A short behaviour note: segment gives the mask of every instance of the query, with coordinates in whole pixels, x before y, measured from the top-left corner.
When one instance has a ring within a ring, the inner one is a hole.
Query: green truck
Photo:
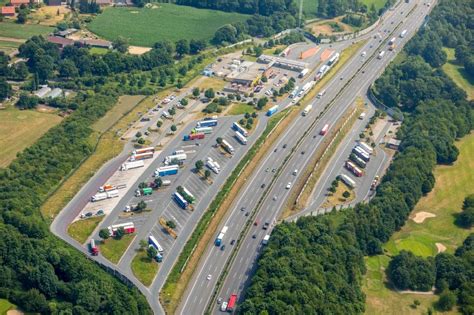
[[[138,189],[136,190],[135,195],[137,197],[151,195],[153,191],[152,188],[146,187],[148,188]]]

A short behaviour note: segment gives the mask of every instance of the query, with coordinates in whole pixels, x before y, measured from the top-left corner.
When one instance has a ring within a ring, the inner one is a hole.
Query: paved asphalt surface
[[[335,122],[354,101],[357,95],[361,95],[385,68],[397,53],[388,51],[384,42],[381,50],[387,50],[382,60],[373,58],[361,69],[366,73],[358,72],[363,60],[359,53],[353,58],[327,86],[325,96],[320,100],[315,100],[315,105],[309,115],[297,118],[282,136],[274,148],[276,152],[270,154],[261,163],[253,176],[240,194],[221,227],[228,226],[223,242],[226,246],[226,250],[222,250],[212,244],[209,245],[187,289],[179,309],[180,314],[202,314],[210,300],[216,283],[233,249],[229,242],[238,239],[246,222],[250,220],[254,221],[253,216],[246,217],[244,213],[253,210],[262,196],[265,198],[256,215],[258,226],[252,226],[243,238],[237,242],[240,246],[218,295],[226,300],[233,293],[240,295],[255,266],[255,260],[261,247],[261,241],[268,232],[262,229],[261,225],[268,221],[272,227],[290,191],[286,189],[288,182],[294,182],[298,178],[291,173],[296,169],[302,169],[309,161],[311,156],[323,139],[318,133],[325,124]],[[406,4],[402,2],[394,11],[389,11],[384,21],[371,36],[378,32],[386,39],[396,36],[399,48],[401,41],[406,42],[423,20],[420,16],[421,10],[426,14],[426,7],[421,6],[406,20],[406,16],[415,3]],[[324,107],[332,100],[353,75],[357,75],[342,92],[329,109],[310,131],[287,162],[282,164],[291,149],[295,145],[294,141],[302,136]],[[361,50],[367,52],[367,58],[378,55],[379,38],[370,40]],[[270,187],[268,192],[260,188],[263,183],[269,186],[274,175],[270,170],[279,168],[283,165],[280,175]],[[382,32],[386,29],[391,31],[403,20],[403,24],[393,34]],[[404,29],[408,29],[409,33],[403,40],[397,36]],[[283,144],[288,144],[287,148],[283,150]],[[218,305],[213,310],[218,312]],[[206,279],[211,274],[211,280]],[[240,211],[243,206],[246,210]]]

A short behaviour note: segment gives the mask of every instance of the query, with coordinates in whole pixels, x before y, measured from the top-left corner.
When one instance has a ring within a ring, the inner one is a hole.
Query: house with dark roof
[[[3,6],[1,9],[1,15],[4,16],[15,16],[15,7],[13,6]]]
[[[48,42],[55,44],[61,48],[61,49],[67,46],[75,45],[74,44],[74,40],[61,37],[57,36],[48,36],[47,39]]]
[[[112,47],[112,42],[104,40],[96,39],[84,39],[76,41],[78,42],[85,46],[95,47],[102,48],[111,49]]]

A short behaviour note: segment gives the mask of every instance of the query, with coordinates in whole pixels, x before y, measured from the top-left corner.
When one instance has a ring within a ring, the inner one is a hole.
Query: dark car
[[[284,143],[283,148],[286,148],[287,146],[287,144],[285,144]]]
[[[245,215],[247,217],[251,214],[248,212],[246,212]]]
[[[261,186],[262,189],[265,188],[265,184],[263,183]]]
[[[255,239],[256,238],[256,234],[253,234],[252,238]]]
[[[242,208],[239,210],[244,211],[247,209],[245,207],[240,207]]]
[[[270,224],[268,223],[270,222],[265,222],[262,228],[265,230],[267,230]]]
[[[234,245],[235,243],[235,239],[231,241],[230,244],[230,245]]]
[[[226,250],[225,249],[225,245],[222,245],[221,248],[222,251]]]

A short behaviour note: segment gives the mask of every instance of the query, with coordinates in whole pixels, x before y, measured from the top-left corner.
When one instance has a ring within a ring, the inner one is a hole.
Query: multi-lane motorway
[[[261,240],[271,229],[291,190],[286,188],[289,182],[295,183],[300,173],[293,175],[295,169],[302,170],[324,138],[317,134],[326,123],[333,124],[354,102],[356,96],[366,92],[368,87],[380,74],[397,52],[388,52],[385,41],[379,42],[381,37],[385,40],[397,36],[398,50],[423,21],[423,17],[427,12],[427,8],[413,1],[410,3],[401,2],[394,10],[387,13],[383,21],[372,34],[369,41],[359,52],[366,51],[365,61],[358,52],[326,87],[326,94],[321,100],[314,100],[313,110],[305,117],[298,117],[280,138],[267,156],[259,165],[254,174],[247,182],[220,227],[229,226],[222,243],[226,245],[225,251],[211,243],[207,248],[182,300],[179,310],[179,314],[203,313],[210,302],[216,285],[227,261],[231,258],[234,247],[239,246],[237,251],[217,296],[227,299],[231,293],[240,295],[253,269],[261,246]],[[387,54],[380,60],[375,58],[380,50],[385,50]],[[407,36],[401,40],[398,36],[403,29],[409,30]],[[324,106],[331,104],[328,110],[316,121]],[[240,240],[239,238],[246,224],[251,226]],[[271,225],[269,230],[262,230],[263,223],[268,221]],[[255,209],[254,214],[247,217],[245,213]],[[295,149],[295,143],[299,138],[303,139]],[[238,240],[234,246],[230,245],[231,240]],[[218,306],[214,306],[214,311],[218,312]],[[377,32],[379,36],[373,37]],[[257,220],[257,225],[252,224]]]

